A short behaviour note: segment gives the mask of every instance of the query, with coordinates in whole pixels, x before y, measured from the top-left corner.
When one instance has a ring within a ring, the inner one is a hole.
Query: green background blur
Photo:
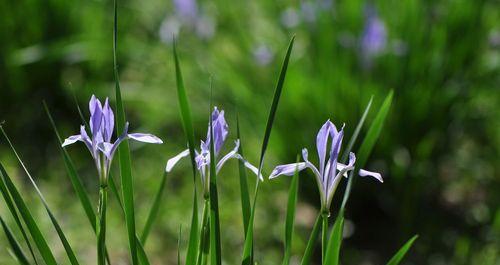
[[[374,101],[368,125],[386,94],[393,88],[395,98],[383,131],[366,167],[383,173],[385,182],[380,184],[371,179],[357,179],[347,209],[346,233],[341,258],[343,264],[384,264],[402,243],[415,233],[421,235],[405,260],[406,264],[500,264],[500,2],[496,0],[383,1],[339,0],[267,1],[119,0],[118,59],[123,95],[132,131],[154,133],[166,142],[161,146],[132,144],[138,226],[141,231],[167,160],[185,148],[176,95],[172,51],[172,36],[177,34],[180,57],[198,139],[205,138],[210,96],[210,76],[213,80],[213,103],[226,111],[231,136],[225,148],[230,149],[236,133],[236,112],[240,118],[246,158],[256,164],[276,80],[288,41],[295,33],[296,41],[264,168],[266,176],[276,164],[293,162],[303,146],[309,148],[311,159],[316,160],[315,141],[317,131],[328,118],[339,126],[344,122],[347,141],[372,94]],[[42,107],[42,99],[46,101],[63,136],[75,134],[81,124],[73,94],[87,116],[87,102],[91,95],[114,98],[112,63],[112,1],[104,0],[0,0],[0,119],[32,172],[84,264],[93,264],[96,259],[93,234],[68,180],[55,138]],[[192,187],[188,161],[183,161],[168,178],[166,194],[146,249],[154,264],[175,264],[179,226],[186,238],[190,215]],[[256,218],[256,253],[259,264],[280,264],[289,178],[285,177],[266,182],[262,186]],[[243,235],[236,162],[230,162],[219,177],[223,256],[225,264],[238,264],[241,254]],[[305,172],[301,174],[292,261],[299,261],[318,208],[319,198],[312,174]],[[60,260],[65,261],[64,252],[42,207],[3,138],[0,142],[0,158],[30,201],[29,206],[38,217]],[[118,205],[111,199],[109,245],[112,260],[127,264],[126,232]],[[83,145],[74,145],[69,151],[86,186],[97,201],[97,178],[89,155]],[[0,264],[12,264],[4,234],[0,238]],[[1,201],[0,213],[12,222]],[[341,197],[336,196],[333,204],[337,210]],[[343,194],[344,181],[336,194]],[[249,174],[251,188],[255,179]]]

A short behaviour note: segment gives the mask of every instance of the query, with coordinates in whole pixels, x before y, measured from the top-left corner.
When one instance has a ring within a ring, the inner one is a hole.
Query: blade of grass
[[[23,251],[19,243],[15,237],[10,229],[4,221],[2,217],[0,215],[0,222],[8,240],[14,254],[18,262],[23,265],[28,265],[30,264]]]
[[[21,222],[15,206],[13,201],[7,188],[4,183],[3,178],[0,178],[0,189],[2,196],[3,196],[9,210],[14,218],[15,221],[18,227],[22,234],[23,238],[25,241],[29,249],[31,255],[35,264],[38,264],[38,262],[35,254],[25,230]]]
[[[318,214],[318,216],[316,220],[310,235],[301,263],[301,265],[309,265],[311,261],[311,257],[312,257],[315,245],[321,229],[322,218],[321,214]]]
[[[219,214],[218,201],[217,182],[217,178],[215,166],[215,154],[213,134],[212,119],[210,114],[209,118],[210,122],[210,161],[214,161],[210,163],[210,219],[209,217],[210,225],[210,265],[221,265],[221,256],[220,233],[220,225]]]
[[[149,265],[150,263],[146,253],[144,249],[144,247],[138,236],[136,234],[136,241],[138,253],[138,257],[140,264],[145,265]],[[116,187],[116,183],[113,178],[113,176],[110,172],[109,178],[109,182],[111,189],[112,193],[114,194],[116,199],[123,214],[125,215],[125,212],[123,204],[119,194],[118,188]]]
[[[258,176],[260,176],[264,160],[265,154],[269,140],[275,117],[279,101],[283,87],[285,79],[289,61],[294,42],[295,36],[293,36],[289,44],[284,61],[283,62],[273,98],[273,99],[268,118],[262,145],[259,164],[258,171]],[[260,181],[259,180],[256,182],[256,186],[253,204],[251,212],[244,244],[244,248],[242,258],[242,264],[246,265],[253,264],[254,257],[253,256],[253,227],[256,205],[258,196],[259,185]]]
[[[95,232],[96,229],[95,225],[96,216],[88,195],[80,179],[73,163],[69,155],[66,150],[62,145],[63,141],[57,129],[56,125],[52,116],[45,101],[43,101],[44,108],[54,131],[56,135],[59,145],[58,145],[63,156],[66,169],[70,180],[75,191],[86,214],[88,220],[92,227]]]
[[[203,265],[207,263],[207,258],[209,253],[210,247],[210,242],[209,238],[210,234],[209,217],[210,204],[210,200],[207,198],[208,199],[204,199],[204,203],[202,215],[202,219],[201,217],[202,222],[200,238],[200,245],[197,260],[197,265]]]
[[[141,244],[145,245],[147,239],[152,226],[152,225],[156,219],[159,210],[162,197],[164,192],[166,180],[167,178],[167,172],[164,172],[157,192],[156,193],[154,201],[152,206],[149,212],[142,234],[140,238]]]
[[[30,181],[41,201],[46,211],[49,216],[54,227],[62,243],[68,257],[72,265],[79,265],[78,261],[71,246],[68,241],[59,223],[50,209],[46,200],[38,186],[22,160],[13,145],[10,139],[6,133],[2,126],[0,126],[0,130],[17,159],[20,164],[28,177]]]
[[[0,173],[2,181],[7,188],[19,212],[39,251],[43,259],[47,265],[56,265],[57,263],[53,254],[49,247],[45,238],[37,225],[37,222],[35,221],[22,197],[5,170],[2,163],[0,161]]]
[[[242,214],[244,229],[245,239],[246,237],[246,232],[247,232],[251,209],[250,202],[250,197],[248,187],[246,171],[246,168],[243,161],[238,160],[239,166],[239,172],[240,192],[241,200]],[[240,132],[239,118],[237,114],[236,122],[237,120],[237,137],[240,141],[240,144],[238,152],[243,158],[244,156],[241,137]]]
[[[288,265],[290,261],[291,253],[292,242],[293,236],[296,207],[298,192],[299,179],[298,168],[297,168],[291,182],[289,193],[287,208],[286,220],[285,227],[285,252],[282,264],[284,265]],[[297,156],[297,164],[299,161],[299,156]]]
[[[185,89],[178,57],[176,47],[176,41],[174,40],[173,50],[174,64],[175,62],[176,79],[178,99],[182,122],[184,132],[188,142],[188,147],[190,151],[190,155],[193,175],[193,203],[191,225],[188,244],[188,248],[186,256],[186,264],[195,264],[197,256],[199,235],[198,226],[198,207],[196,185],[196,170],[194,146],[194,130],[192,124],[191,113]]]
[[[339,264],[340,246],[341,246],[343,230],[344,218],[342,215],[338,215],[335,222],[329,238],[327,247],[325,263],[324,264],[332,265],[336,265]]]
[[[355,171],[354,169],[349,175],[349,179],[348,184],[344,193],[343,199],[341,207],[340,214],[343,214],[347,202],[351,191],[354,174],[358,172],[365,164],[369,155],[371,152],[375,143],[379,136],[388,113],[392,102],[393,96],[393,91],[391,90],[385,99],[368,131],[364,139],[358,152]]]
[[[387,264],[388,265],[398,265],[404,257],[413,244],[414,242],[418,237],[418,235],[415,235],[404,244],[398,251],[390,260]]]
[[[363,126],[367,116],[370,110],[373,100],[373,96],[372,96],[369,101],[363,112],[362,116],[359,121],[352,136],[349,141],[343,154],[341,161],[344,165],[346,163],[350,152],[352,150],[353,146],[355,143]]]
[[[118,148],[118,155],[120,167],[121,183],[122,196],[124,204],[126,225],[128,233],[128,237],[131,259],[132,257],[132,265],[138,265],[137,251],[136,230],[135,223],[134,202],[133,179],[131,166],[130,149],[128,140],[124,140]],[[116,109],[117,117],[116,121],[117,125],[117,135],[119,135],[124,129],[126,121],[124,106],[122,100],[117,64],[117,26],[118,22],[117,5],[118,0],[114,0],[114,14],[113,37],[113,60],[115,83],[116,105]]]

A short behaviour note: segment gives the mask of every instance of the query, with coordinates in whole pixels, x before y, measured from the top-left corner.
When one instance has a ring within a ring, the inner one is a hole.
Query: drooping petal
[[[341,172],[344,177],[348,177],[348,175],[349,168],[352,168],[351,170],[352,170],[355,163],[356,159],[355,153],[351,152],[349,154],[349,160],[348,165],[343,164],[341,163],[337,163],[337,170],[339,171],[339,175]],[[348,168],[347,170],[343,170],[347,168]]]
[[[294,175],[294,174],[296,170],[300,171],[306,168],[306,163],[304,162],[300,162],[298,163],[294,163],[276,166],[269,177],[269,179],[272,179],[277,177],[281,175],[291,176]]]
[[[83,141],[89,150],[92,153],[93,157],[96,151],[97,150],[94,150],[92,145],[92,141],[88,135],[84,125],[81,125],[80,128],[80,134],[82,138],[81,140]]]
[[[235,141],[235,147],[227,154],[218,161],[216,167],[216,172],[218,173],[227,160],[232,159],[230,158],[235,158],[239,148],[240,143],[238,138],[238,140]]]
[[[308,152],[307,148],[303,148],[302,151],[302,156],[306,165],[306,167],[310,168],[313,172],[318,181],[321,182],[321,174],[318,170],[308,159]]]
[[[103,123],[102,125],[103,129],[104,141],[109,142],[110,142],[113,133],[114,127],[114,114],[109,104],[109,100],[110,99],[106,98],[102,113],[103,115]]]
[[[259,175],[259,171],[258,168],[254,166],[246,160],[239,154],[236,154],[235,157],[236,158],[242,161],[245,167],[246,167],[256,175],[261,180],[259,181],[264,181],[264,179],[261,173]]]
[[[128,138],[138,141],[148,143],[158,144],[162,144],[163,142],[161,139],[156,136],[151,134],[141,133],[130,133],[132,134],[128,134]]]
[[[382,177],[380,173],[370,171],[362,169],[360,170],[359,171],[359,175],[363,177],[365,176],[369,176],[373,177],[382,183],[383,183],[383,181]]]
[[[62,145],[62,147],[65,147],[66,146],[82,140],[82,138],[80,134],[76,135],[73,135],[65,139]]]
[[[166,172],[170,172],[177,163],[183,158],[189,155],[189,149],[186,149],[177,155],[168,160],[166,166]]]
[[[319,167],[320,175],[323,175],[325,171],[324,170],[326,159],[327,145],[329,137],[333,137],[336,133],[337,135],[337,130],[334,124],[329,120],[328,119],[318,132],[316,139],[316,143],[319,161]]]

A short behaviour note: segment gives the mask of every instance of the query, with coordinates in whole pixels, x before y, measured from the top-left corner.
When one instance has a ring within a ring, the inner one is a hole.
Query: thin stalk
[[[322,259],[324,265],[325,263],[327,246],[328,242],[328,223],[329,213],[327,212],[323,212],[322,215]]]
[[[101,155],[100,160],[100,174],[99,202],[98,212],[97,219],[98,217],[97,233],[97,253],[98,265],[106,265],[106,243],[105,245],[106,237],[106,223],[107,201],[108,185],[106,168],[105,165],[105,159],[103,155]]]
[[[106,237],[106,221],[107,199],[107,186],[101,184],[100,188],[99,197],[98,222],[99,222],[97,234],[98,238],[97,244],[98,262],[99,265],[105,265],[106,255],[105,243]]]
[[[209,234],[209,216],[208,212],[210,208],[210,202],[209,198],[205,198],[204,203],[202,215],[201,232],[200,236],[201,236],[197,261],[197,263],[195,264],[199,265],[206,264],[209,248],[209,242],[208,238]]]

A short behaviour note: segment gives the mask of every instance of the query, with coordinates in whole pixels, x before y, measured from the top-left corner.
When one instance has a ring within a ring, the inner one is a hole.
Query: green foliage
[[[57,263],[53,254],[44,236],[40,230],[36,222],[21,195],[9,176],[6,171],[2,163],[0,161],[0,183],[2,194],[4,198],[11,196],[14,203],[27,228],[39,251],[42,257],[46,264],[51,265],[56,265]],[[6,189],[2,188],[6,186]]]
[[[265,133],[263,139],[260,155],[259,165],[258,170],[258,175],[260,175],[264,161],[265,154],[271,133],[279,101],[283,87],[285,79],[289,61],[295,38],[296,37],[292,37],[287,50],[280,73],[278,81],[275,90],[272,103],[266,125]],[[253,253],[253,233],[254,228],[253,226],[260,180],[257,180],[253,204],[248,225],[248,230],[245,235],[245,240],[242,258],[242,264],[244,265],[253,264],[254,260]]]
[[[1,216],[0,217],[0,221],[3,229],[5,233],[11,247],[15,256],[20,264],[24,265],[28,265],[29,263],[19,243],[8,226],[6,224]]]
[[[415,235],[404,244],[398,251],[390,260],[387,264],[388,265],[398,265],[404,257],[413,244],[414,242],[418,237],[418,235]]]
[[[196,170],[194,146],[194,132],[191,120],[191,113],[185,89],[175,43],[174,41],[173,52],[176,74],[176,79],[178,99],[183,128],[184,128],[184,132],[188,142],[188,146],[190,153],[193,175],[193,200],[192,215],[186,260],[186,264],[195,264],[197,255],[199,238],[198,225],[198,207],[196,187]]]

